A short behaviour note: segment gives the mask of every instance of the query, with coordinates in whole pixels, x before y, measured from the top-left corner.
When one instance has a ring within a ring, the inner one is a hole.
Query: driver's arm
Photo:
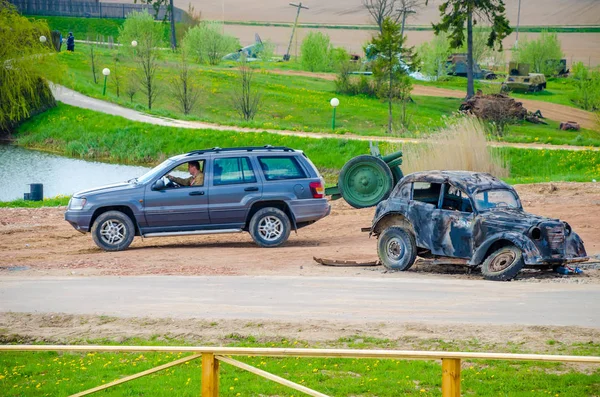
[[[193,177],[185,178],[181,178],[170,175],[167,175],[167,178],[171,181],[183,186],[190,186],[193,180]]]

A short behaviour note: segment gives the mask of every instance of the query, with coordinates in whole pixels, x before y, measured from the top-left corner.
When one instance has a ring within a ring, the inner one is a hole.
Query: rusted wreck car
[[[512,187],[489,174],[459,171],[432,171],[410,174],[400,180],[388,199],[378,203],[370,233],[378,237],[378,254],[383,265],[388,268],[401,271],[409,269],[414,263],[417,256],[447,259],[450,263],[466,265],[475,268],[481,266],[482,275],[489,280],[512,280],[524,266],[552,268],[587,260],[583,242],[566,222],[529,214],[523,210],[518,194]]]

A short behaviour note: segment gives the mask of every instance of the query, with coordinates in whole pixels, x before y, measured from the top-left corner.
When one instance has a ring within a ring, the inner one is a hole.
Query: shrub
[[[330,57],[331,45],[329,36],[319,32],[310,32],[301,43],[301,62],[304,69],[312,72],[325,71],[330,70]]]
[[[572,66],[572,77],[575,83],[575,90],[571,97],[571,100],[580,107],[586,110],[591,111],[600,110],[600,71],[598,70],[588,69],[581,61]]]
[[[447,78],[448,68],[446,64],[448,57],[452,52],[448,41],[447,34],[441,31],[440,34],[435,36],[430,42],[423,43],[418,50],[422,63],[421,71],[426,75],[431,77],[435,80],[441,80]]]
[[[560,60],[563,56],[560,42],[556,33],[550,33],[544,30],[537,40],[528,41],[526,37],[519,43],[518,47],[513,49],[513,61],[530,65],[530,72],[535,73],[542,73],[548,76],[556,75],[560,68]]]
[[[212,65],[216,65],[220,63],[223,57],[228,53],[235,51],[241,47],[238,39],[232,36],[226,35],[222,33],[222,24],[214,22],[203,22],[187,31],[183,41],[183,49],[194,59],[200,63],[208,63]]]

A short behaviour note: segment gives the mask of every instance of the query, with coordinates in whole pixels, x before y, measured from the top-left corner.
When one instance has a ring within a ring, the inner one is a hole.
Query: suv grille
[[[559,250],[563,249],[564,244],[565,240],[564,227],[562,226],[557,226],[553,227],[546,227],[547,234],[547,238],[549,246],[552,250]]]

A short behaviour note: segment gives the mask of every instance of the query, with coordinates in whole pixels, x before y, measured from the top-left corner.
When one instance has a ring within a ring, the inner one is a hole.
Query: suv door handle
[[[197,196],[204,195],[204,191],[194,191],[189,193],[190,196]]]
[[[247,187],[243,190],[246,191],[257,191],[260,189],[257,187]]]

